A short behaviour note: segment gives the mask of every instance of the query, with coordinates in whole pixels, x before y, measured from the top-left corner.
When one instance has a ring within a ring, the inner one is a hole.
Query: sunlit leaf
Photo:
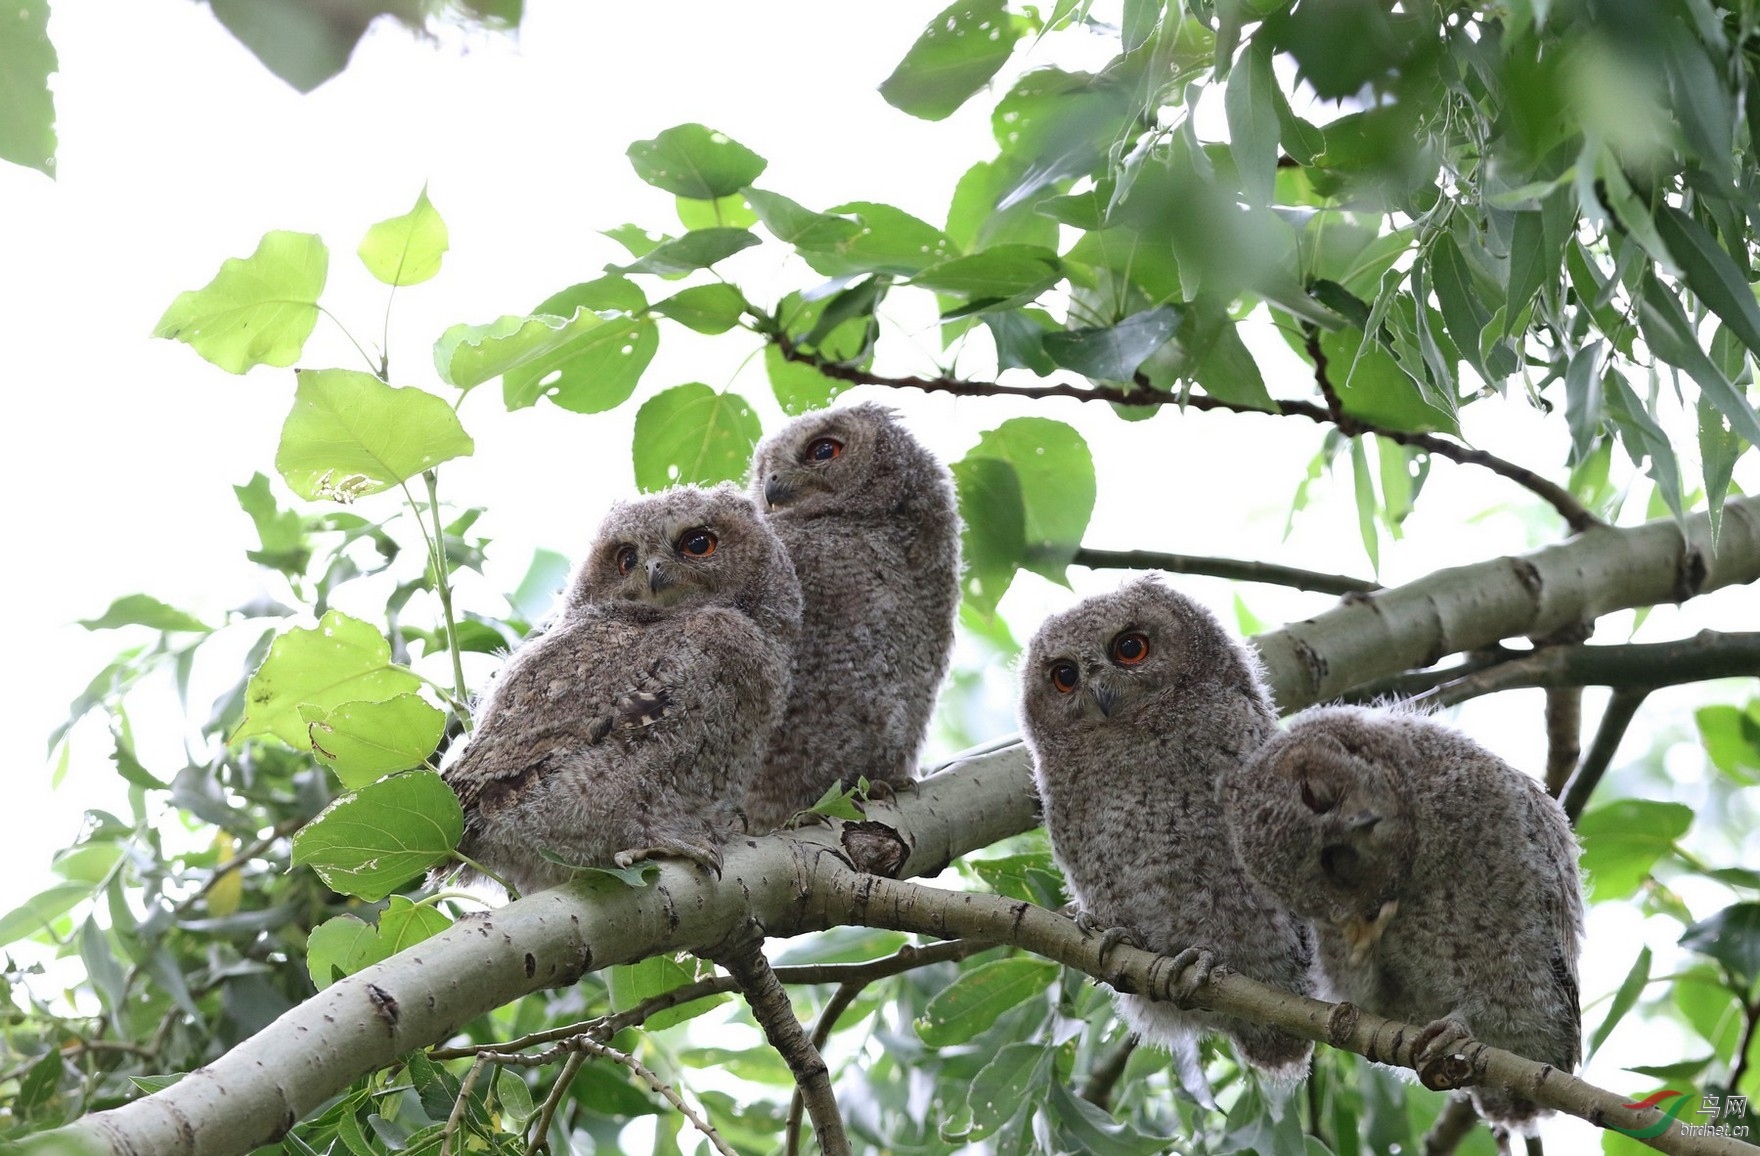
[[[53,177],[56,151],[55,110],[48,79],[58,68],[57,53],[48,35],[49,0],[22,0],[11,8],[6,34],[0,37],[0,80],[4,86],[4,99],[0,99],[0,159],[33,168]]]
[[[682,237],[662,242],[636,261],[621,267],[620,271],[626,274],[649,274],[672,275],[709,267],[746,248],[760,243],[759,238],[747,229],[730,227],[711,227],[688,232]]]
[[[933,997],[915,1024],[918,1037],[933,1047],[945,1047],[966,1042],[991,1027],[1001,1014],[1044,991],[1055,979],[1060,969],[1056,963],[1035,956],[1020,956],[988,962],[959,975],[952,984]]]
[[[216,277],[203,289],[183,292],[172,303],[154,329],[153,336],[184,341],[206,359],[231,373],[243,373],[255,365],[290,366],[297,360],[318,319],[317,301],[327,279],[327,250],[318,235],[273,230],[265,235],[251,257],[226,259]]]
[[[310,741],[301,705],[327,710],[355,701],[382,701],[417,690],[422,681],[411,671],[392,662],[389,643],[375,627],[333,610],[324,615],[315,628],[294,628],[276,637],[262,666],[251,676],[246,693],[246,715],[228,740],[233,745],[253,737],[272,735],[296,749],[305,749]]]
[[[1745,785],[1760,781],[1760,698],[1749,701],[1745,709],[1725,704],[1714,704],[1700,708],[1694,715],[1707,756],[1718,769]]]
[[[363,372],[331,369],[298,371],[294,406],[283,427],[275,464],[290,488],[302,498],[347,501],[387,490],[445,461],[472,453],[475,445],[446,401],[419,388],[394,388]]]
[[[416,284],[430,279],[439,272],[443,255],[449,246],[446,224],[431,204],[424,186],[414,206],[408,213],[379,222],[370,228],[358,248],[358,255],[375,278],[387,284],[401,286]]]
[[[966,603],[987,615],[992,613],[1011,582],[1016,569],[1026,562],[1025,514],[1020,480],[1012,463],[997,458],[969,456],[951,465],[956,486],[962,523],[962,586]]]
[[[1093,460],[1086,442],[1071,426],[1050,419],[1031,417],[1011,419],[983,435],[966,458],[995,458],[1010,463],[1017,480],[1023,518],[1024,567],[1053,580],[1063,582],[1065,570],[1085,534],[1096,499],[1096,484]]]
[[[1631,896],[1645,880],[1658,859],[1672,851],[1676,841],[1693,823],[1693,809],[1680,804],[1626,799],[1586,811],[1578,820],[1577,831],[1583,847],[1581,866],[1590,883],[1591,896],[1597,903]]]
[[[211,632],[213,628],[194,616],[144,594],[134,594],[115,599],[104,613],[96,618],[78,620],[79,624],[89,630],[109,629],[129,625],[142,625],[163,631]]]
[[[656,303],[653,310],[698,332],[712,335],[722,333],[739,325],[751,308],[739,290],[731,285],[720,282],[689,288]]]
[[[415,694],[403,694],[381,701],[351,701],[327,712],[313,707],[308,725],[311,747],[321,762],[333,768],[345,788],[359,788],[386,774],[420,765],[434,753],[445,727],[446,715]]]
[[[673,387],[645,402],[636,415],[632,456],[637,486],[647,492],[685,483],[704,485],[743,478],[753,449],[762,433],[761,423],[744,400],[733,393],[719,393],[698,382]]]

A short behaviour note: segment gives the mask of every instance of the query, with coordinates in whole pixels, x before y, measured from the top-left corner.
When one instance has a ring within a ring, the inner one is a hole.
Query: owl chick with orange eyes
[[[1312,995],[1312,932],[1251,879],[1232,852],[1219,798],[1221,783],[1276,731],[1276,717],[1255,658],[1203,608],[1150,577],[1085,601],[1043,623],[1023,658],[1021,717],[1053,850],[1089,929],[1116,929],[1150,951],[1182,954],[1189,963],[1180,990],[1187,995],[1218,965],[1297,994]],[[1304,1074],[1311,1051],[1310,1041],[1281,1030],[1137,995],[1120,995],[1117,1007],[1142,1038],[1176,1052],[1187,1088],[1203,1088],[1194,1042],[1201,1033],[1223,1033],[1243,1060],[1282,1084]]]
[[[459,796],[467,819],[459,851],[523,892],[562,883],[576,866],[624,866],[652,856],[680,856],[719,871],[721,841],[738,823],[740,801],[759,768],[766,739],[783,714],[800,617],[800,589],[782,543],[746,497],[730,484],[710,490],[682,487],[612,507],[574,578],[555,621],[516,650],[478,710],[475,732],[442,774]]]
[[[803,613],[787,715],[773,736],[764,766],[747,797],[746,812],[752,832],[770,831],[818,800],[833,783],[851,787],[861,778],[889,787],[912,781],[939,685],[947,669],[959,596],[960,522],[950,473],[883,405],[862,404],[810,413],[791,422],[757,447],[751,470],[751,493],[788,550],[802,587]]]

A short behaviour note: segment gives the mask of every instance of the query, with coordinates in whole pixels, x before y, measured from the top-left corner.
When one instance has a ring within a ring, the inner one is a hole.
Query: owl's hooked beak
[[[795,490],[780,473],[774,472],[767,476],[764,487],[764,496],[767,507],[773,509],[778,506],[787,504],[795,495]]]
[[[673,583],[673,579],[663,567],[663,559],[650,559],[647,564],[648,582],[651,594],[658,595]]]
[[[1369,833],[1380,822],[1381,816],[1373,811],[1366,809],[1352,816],[1346,821],[1347,829],[1353,832]]]
[[[1114,688],[1104,682],[1094,682],[1091,687],[1091,692],[1100,711],[1104,717],[1109,717],[1118,703],[1118,693]]]

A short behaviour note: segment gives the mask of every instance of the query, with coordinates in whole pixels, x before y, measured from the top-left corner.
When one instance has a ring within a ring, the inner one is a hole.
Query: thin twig
[[[821,1151],[827,1156],[852,1156],[824,1059],[797,1019],[787,994],[762,952],[763,934],[756,924],[749,925],[707,956],[727,970],[737,982],[766,1038],[783,1058],[795,1076],[797,1089],[806,1105]]]
[[[1581,765],[1565,787],[1561,802],[1567,816],[1574,824],[1608,768],[1630,723],[1649,692],[1649,688],[1629,688],[1615,691],[1606,707],[1591,746]]]
[[[867,983],[940,962],[962,960],[996,945],[969,939],[956,939],[924,945],[905,944],[894,954],[859,963],[788,966],[774,969],[783,984],[804,985]],[[652,1015],[702,998],[740,991],[739,985],[731,976],[717,975],[697,980],[651,997],[625,1011],[530,1034],[492,1047],[494,1051],[509,1053],[582,1035],[604,1042],[627,1028],[640,1026]],[[428,1056],[437,1061],[472,1057],[485,1050],[481,1044],[432,1049]]]
[[[1154,387],[1139,374],[1128,387],[1061,382],[1035,386],[1006,385],[998,382],[947,377],[885,376],[800,350],[784,332],[768,334],[785,359],[810,365],[826,376],[849,383],[947,393],[962,396],[1011,396],[1029,398],[1068,397],[1082,401],[1099,401],[1134,407],[1176,404],[1183,409],[1305,417],[1318,423],[1335,425],[1348,436],[1371,434],[1464,464],[1482,467],[1533,492],[1554,507],[1575,533],[1598,524],[1599,520],[1563,487],[1521,466],[1438,435],[1391,429],[1341,412],[1340,420],[1324,406],[1296,399],[1272,399],[1268,408],[1227,401],[1210,395],[1194,394],[1181,399]]]
[[[1422,1156],[1451,1156],[1477,1123],[1479,1118],[1469,1098],[1463,1095],[1451,1096],[1443,1110],[1423,1137],[1421,1144]]]
[[[586,1053],[609,1059],[627,1068],[675,1107],[699,1131],[722,1156],[739,1156],[707,1120],[680,1097],[676,1091],[631,1055],[581,1036],[575,1043]]]
[[[460,1089],[442,1132],[441,1139],[440,1156],[450,1156],[452,1149],[452,1141],[468,1109],[469,1098],[482,1072],[492,1063],[484,1054],[478,1054],[461,1084]]]
[[[1137,550],[1123,551],[1104,550],[1081,547],[1070,559],[1070,563],[1096,569],[1158,570],[1170,573],[1195,574],[1290,587],[1307,591],[1340,595],[1370,592],[1381,588],[1377,583],[1359,578],[1316,572],[1264,562],[1173,554]]]
[[[1746,1022],[1736,1054],[1736,1063],[1727,1085],[1732,1091],[1739,1090],[1742,1086],[1749,1066],[1750,1056],[1760,1035],[1760,999],[1756,999],[1754,1003],[1746,1008]]]
[[[1499,645],[1494,645],[1467,653],[1460,662],[1452,666],[1405,672],[1365,683],[1340,696],[1337,701],[1355,704],[1369,704],[1387,700],[1399,701],[1413,698],[1482,670],[1526,656],[1532,652],[1515,650]]]
[[[548,1146],[546,1138],[556,1111],[579,1069],[585,1061],[584,1051],[574,1051],[569,1054],[561,1072],[546,1097],[534,1121],[525,1150],[525,1156],[534,1156],[540,1147]]]
[[[1580,753],[1582,686],[1547,688],[1545,704],[1545,723],[1548,743],[1545,782],[1549,794],[1558,797],[1577,766]]]
[[[1125,1037],[1095,1065],[1079,1092],[1081,1098],[1103,1109],[1109,1110],[1112,1094],[1139,1042],[1139,1038],[1133,1033]]]
[[[1703,631],[1691,638],[1652,644],[1547,646],[1439,686],[1421,697],[1427,702],[1448,707],[1473,698],[1508,690],[1541,687],[1595,686],[1646,690],[1715,678],[1760,676],[1760,632],[1727,633]]]

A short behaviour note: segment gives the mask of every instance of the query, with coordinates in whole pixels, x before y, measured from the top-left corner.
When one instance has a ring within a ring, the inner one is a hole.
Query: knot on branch
[[[845,822],[841,834],[841,843],[851,864],[859,872],[897,879],[912,849],[901,834],[894,828],[884,823],[872,820]]]
[[[1351,1002],[1341,1002],[1333,1006],[1328,1016],[1326,1028],[1327,1042],[1334,1047],[1345,1047],[1355,1034],[1360,1017],[1360,1010]]]

